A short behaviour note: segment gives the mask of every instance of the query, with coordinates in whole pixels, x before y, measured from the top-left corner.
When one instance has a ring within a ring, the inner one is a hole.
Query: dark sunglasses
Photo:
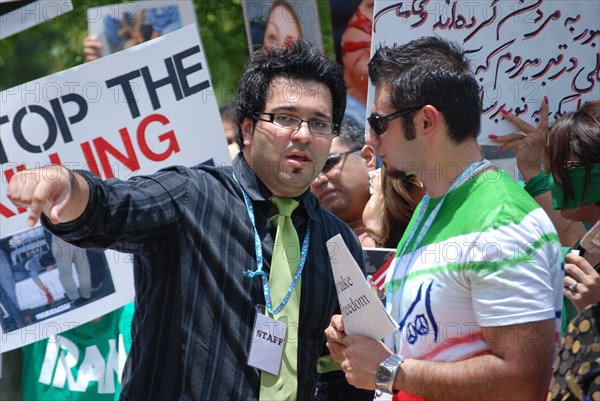
[[[379,136],[383,134],[387,129],[387,125],[389,121],[399,118],[412,112],[418,110],[425,105],[421,105],[419,106],[415,106],[408,108],[399,110],[385,116],[381,116],[376,114],[371,114],[371,116],[367,118],[370,128],[375,134]]]
[[[344,156],[358,151],[362,148],[354,148],[347,151],[339,153],[331,154],[328,156],[324,164],[322,171],[323,174],[326,174],[332,170],[341,160]]]
[[[564,161],[563,164],[563,168],[566,169],[570,169],[585,166],[587,165],[587,162],[583,161]]]

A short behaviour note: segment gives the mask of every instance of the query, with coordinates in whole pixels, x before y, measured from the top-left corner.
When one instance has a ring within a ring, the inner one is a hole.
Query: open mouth
[[[312,159],[308,153],[302,152],[293,152],[287,156],[287,159],[291,161],[296,165],[300,167],[305,167],[309,165],[312,165]]]

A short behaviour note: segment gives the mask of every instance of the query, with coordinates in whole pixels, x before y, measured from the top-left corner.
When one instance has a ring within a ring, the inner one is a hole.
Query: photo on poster
[[[148,1],[116,4],[88,9],[88,30],[91,35],[96,35],[102,44],[101,52],[103,56],[123,50],[174,31],[187,25],[196,23],[193,1],[185,0],[179,1]]]
[[[280,46],[296,39],[303,39],[321,48],[323,47],[318,8],[315,0],[244,0],[243,5],[249,48],[251,52],[259,49],[266,45]]]
[[[329,0],[334,48],[336,59],[344,68],[344,78],[346,82],[348,92],[345,116],[352,119],[364,127],[366,120],[366,106],[369,82],[367,65],[370,59],[371,39],[374,0]]]
[[[395,256],[396,249],[388,248],[363,248],[363,256],[365,264],[365,273],[372,276],[383,266],[391,259]]]
[[[41,226],[36,227],[17,232],[0,239],[1,282],[0,287],[1,324],[3,332],[7,333],[45,320],[62,313],[74,310],[88,303],[96,301],[115,292],[115,288],[104,252],[80,249],[51,234]]]

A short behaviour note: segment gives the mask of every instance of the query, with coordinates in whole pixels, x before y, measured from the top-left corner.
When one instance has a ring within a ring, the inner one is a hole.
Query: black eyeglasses
[[[358,151],[362,148],[353,148],[349,150],[344,152],[336,153],[328,155],[322,170],[322,173],[325,174],[329,173],[341,160],[344,156]]]
[[[304,120],[283,114],[261,112],[259,113],[255,113],[255,118],[262,121],[269,122],[281,128],[292,130],[296,130],[300,128],[303,122],[307,122],[310,133],[325,136],[337,136],[338,128],[337,124],[331,122],[316,120]],[[268,118],[261,118],[261,116],[268,116]]]
[[[371,114],[371,116],[367,118],[367,120],[371,129],[375,134],[379,136],[383,134],[387,129],[387,125],[389,121],[399,118],[414,111],[418,110],[425,105],[421,105],[419,106],[415,106],[408,108],[399,110],[385,116],[381,116],[376,114]]]
[[[570,169],[578,167],[586,166],[587,164],[587,162],[583,161],[564,161],[563,164],[563,168],[566,169]]]

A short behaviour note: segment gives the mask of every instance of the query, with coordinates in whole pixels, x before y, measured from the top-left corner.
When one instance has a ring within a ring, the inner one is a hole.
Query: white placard
[[[344,322],[345,330],[348,334],[356,334],[379,340],[398,329],[398,325],[395,321],[386,311],[380,299],[368,283],[359,267],[343,240],[340,233],[327,241],[327,248],[329,252],[332,269]]]
[[[0,183],[0,251],[9,258],[3,265],[3,283],[19,310],[26,315],[19,330],[7,330],[10,314],[6,305],[0,324],[0,347],[3,352],[22,346],[84,323],[130,302],[133,296],[132,256],[109,251],[98,256],[85,253],[95,271],[109,270],[97,284],[103,287],[92,292],[92,302],[81,306],[68,301],[56,271],[51,269],[56,241],[39,226],[26,230],[27,211],[18,209],[6,197],[7,182],[18,170],[57,163],[73,169],[87,169],[104,178],[127,178],[135,175],[152,173],[161,168],[172,165],[192,165],[209,162],[219,165],[229,165],[231,161],[202,46],[196,26],[192,25],[132,48],[68,70],[0,92],[0,161],[3,178]],[[41,262],[38,277],[48,292],[35,283],[25,265],[36,254]],[[5,280],[4,273],[13,275]]]
[[[422,36],[437,35],[457,42],[467,51],[480,86],[483,106],[482,127],[479,142],[484,145],[494,145],[488,138],[489,134],[503,135],[514,131],[514,127],[502,118],[502,108],[533,124],[538,118],[544,95],[549,99],[550,121],[566,112],[575,110],[579,104],[587,100],[600,98],[600,28],[599,24],[600,2],[584,0],[560,1],[556,0],[448,1],[437,0],[425,1],[402,1],[376,0],[375,5],[371,54],[380,46],[407,42]],[[368,105],[373,103],[373,90],[371,86]]]

